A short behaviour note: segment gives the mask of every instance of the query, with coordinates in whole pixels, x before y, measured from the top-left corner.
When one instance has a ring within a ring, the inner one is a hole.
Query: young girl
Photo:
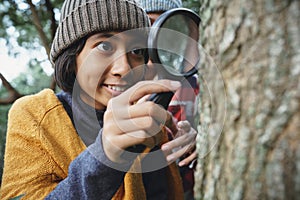
[[[150,81],[143,81],[145,73],[144,66],[148,59],[145,49],[146,39],[146,31],[140,28],[149,27],[149,19],[141,7],[133,0],[66,0],[63,5],[59,25],[51,48],[51,60],[55,66],[55,76],[58,86],[63,90],[55,95],[52,90],[46,89],[34,95],[27,96],[18,100],[12,107],[9,114],[3,178],[1,189],[1,200],[23,195],[23,199],[168,199],[183,199],[183,193],[181,180],[176,165],[171,162],[180,157],[183,153],[172,153],[172,149],[181,146],[189,145],[190,141],[179,142],[167,142],[166,129],[176,131],[167,111],[152,102],[147,101],[147,97],[153,93],[174,91],[180,87],[180,83],[168,80]]]

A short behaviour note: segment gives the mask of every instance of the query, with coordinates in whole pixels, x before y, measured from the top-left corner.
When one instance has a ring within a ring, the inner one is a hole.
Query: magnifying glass
[[[199,50],[198,46],[200,17],[191,10],[184,8],[176,8],[165,12],[159,16],[150,29],[148,40],[148,47],[149,57],[156,67],[157,74],[159,79],[168,79],[182,81],[191,76],[197,73],[197,68],[199,61]],[[173,92],[164,92],[162,93],[155,93],[150,96],[149,100],[161,105],[162,105],[166,110],[173,96]],[[134,152],[138,153],[142,152],[145,147],[144,145],[136,145],[136,146],[127,148],[127,151],[123,153],[123,158],[128,160],[132,159],[135,155],[130,153]]]
[[[181,81],[197,73],[197,68],[199,61],[199,51],[198,47],[200,18],[196,13],[189,9],[183,8],[178,8],[167,11],[159,16],[150,29],[148,40],[148,45],[149,57],[156,67],[157,73],[159,79],[165,79],[163,78],[174,80]],[[154,94],[148,99],[161,105],[166,109],[167,109],[173,95],[171,91],[164,93]]]

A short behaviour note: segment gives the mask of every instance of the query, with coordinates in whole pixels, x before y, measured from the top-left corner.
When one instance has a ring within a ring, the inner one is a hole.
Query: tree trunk
[[[240,0],[228,0],[224,1],[208,0],[201,0],[200,15],[202,19],[201,36],[201,42],[204,49],[200,73],[200,81],[201,89],[199,105],[200,121],[198,128],[197,149],[199,156],[195,177],[196,181],[195,194],[195,199],[220,199],[224,200],[253,199],[295,199],[300,197],[300,37],[300,0],[254,0],[250,1]]]

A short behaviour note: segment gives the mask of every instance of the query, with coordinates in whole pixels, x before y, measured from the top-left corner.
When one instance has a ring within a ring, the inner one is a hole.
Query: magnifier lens
[[[180,14],[176,14],[166,20],[162,26],[159,32],[157,39],[157,53],[160,61],[168,72],[174,75],[179,76],[184,75],[194,68],[198,61],[199,53],[198,55],[198,27],[196,23],[188,16]],[[197,34],[192,34],[196,32]]]

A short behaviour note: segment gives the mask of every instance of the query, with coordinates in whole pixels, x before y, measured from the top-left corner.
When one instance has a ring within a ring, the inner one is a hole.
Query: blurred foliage
[[[0,18],[2,19],[0,22],[0,38],[6,39],[6,44],[10,50],[10,55],[18,54],[18,52],[14,52],[14,45],[10,42],[11,38],[16,38],[18,45],[23,47],[27,49],[34,49],[41,48],[42,45],[35,26],[33,24],[32,13],[28,4],[21,0],[0,0]],[[39,19],[40,19],[44,33],[46,33],[48,39],[49,45],[52,37],[51,35],[50,26],[51,22],[50,15],[46,8],[45,4],[46,0],[41,0],[39,1],[33,1],[37,11]],[[60,8],[62,4],[63,0],[51,0],[52,5],[56,8]],[[53,10],[57,13],[59,13],[59,9]]]
[[[181,1],[183,2],[183,7],[188,8],[192,10],[198,14],[199,14],[200,5],[200,1],[198,0],[185,0]]]
[[[20,73],[18,77],[14,79],[11,83],[15,88],[23,94],[32,94],[38,92],[44,88],[48,88],[51,81],[51,77],[45,73],[41,66],[39,61],[35,59],[34,59],[29,62],[28,71],[25,73]]]

